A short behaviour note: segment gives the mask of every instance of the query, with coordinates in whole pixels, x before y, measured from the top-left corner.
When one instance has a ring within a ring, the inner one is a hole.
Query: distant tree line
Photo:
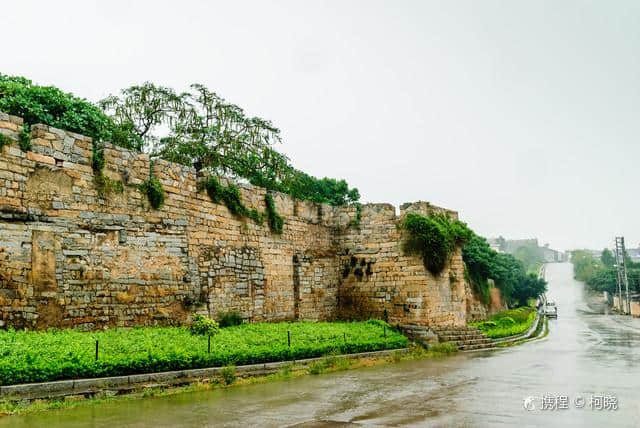
[[[38,86],[25,77],[0,75],[0,111],[22,117],[27,130],[30,125],[40,123],[90,136],[97,145],[108,142],[130,149],[149,153],[152,158],[160,158],[190,166],[212,175],[222,175],[246,180],[253,184],[289,194],[297,198],[335,205],[341,205],[358,202],[360,196],[358,190],[350,187],[346,181],[329,178],[319,179],[294,168],[287,157],[274,148],[281,140],[279,129],[266,120],[249,116],[239,107],[227,101],[201,84],[192,84],[188,91],[178,93],[172,89],[149,83],[129,87],[94,104],[52,86]]]
[[[609,249],[605,248],[602,252],[599,258],[594,257],[589,251],[581,250],[576,250],[571,253],[571,261],[573,265],[574,276],[577,280],[582,281],[586,284],[588,289],[598,292],[602,292],[606,291],[613,294],[617,292],[617,276],[615,264],[615,257]],[[640,292],[640,263],[635,263],[625,253],[625,262],[627,266],[627,273],[630,292]]]

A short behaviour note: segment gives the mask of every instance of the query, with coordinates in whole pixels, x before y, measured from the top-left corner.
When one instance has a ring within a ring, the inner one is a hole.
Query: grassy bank
[[[17,415],[57,409],[67,409],[104,403],[139,399],[151,397],[172,395],[189,392],[205,391],[236,386],[283,380],[309,375],[315,375],[362,368],[388,365],[406,361],[443,357],[458,351],[448,346],[434,345],[427,350],[418,346],[411,347],[409,352],[394,351],[391,355],[380,357],[350,358],[331,355],[306,366],[298,363],[292,363],[280,369],[277,373],[241,378],[235,376],[233,367],[229,367],[226,374],[222,373],[218,378],[204,379],[186,386],[171,386],[165,385],[150,387],[144,387],[125,395],[109,395],[101,393],[92,397],[76,396],[64,398],[41,400],[0,400],[0,416]]]
[[[501,338],[521,334],[527,331],[531,326],[535,320],[536,316],[536,310],[530,307],[523,307],[519,308],[502,311],[491,316],[488,320],[479,322],[471,323],[471,325],[476,327],[481,330],[484,334],[491,338]]]
[[[66,379],[114,376],[197,368],[259,363],[318,357],[330,354],[341,354],[401,348],[409,345],[406,337],[392,330],[382,321],[361,322],[343,322],[255,323],[221,329],[219,333],[211,338],[211,348],[208,352],[208,337],[193,335],[184,328],[147,328],[115,329],[97,332],[85,333],[68,330],[40,332],[0,331],[0,385],[49,381]],[[96,361],[96,340],[99,345],[99,355]]]

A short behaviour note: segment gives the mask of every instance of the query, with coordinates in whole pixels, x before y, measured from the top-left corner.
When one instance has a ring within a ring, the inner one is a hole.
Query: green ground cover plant
[[[334,322],[254,323],[224,328],[211,338],[211,352],[208,354],[208,337],[203,335],[193,335],[187,327],[113,329],[97,332],[79,332],[71,330],[52,330],[44,332],[15,331],[11,330],[0,331],[0,385],[49,381],[65,379],[99,377],[209,367],[218,367],[317,357],[332,354],[351,353],[402,348],[408,345],[406,337],[386,326],[386,339],[384,335],[385,324],[381,321],[367,322]],[[95,360],[95,345],[97,339],[99,343],[99,359]],[[291,343],[289,347],[287,331],[291,333]]]
[[[521,307],[519,308],[502,311],[491,316],[488,320],[479,322],[471,323],[471,325],[476,327],[481,330],[484,334],[491,338],[501,338],[521,334],[527,331],[535,321],[536,313],[535,309],[528,307]]]

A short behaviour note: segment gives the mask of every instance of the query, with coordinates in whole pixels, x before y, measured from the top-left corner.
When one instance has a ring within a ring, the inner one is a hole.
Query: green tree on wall
[[[224,175],[248,180],[253,184],[289,194],[297,198],[335,205],[342,205],[357,202],[360,197],[358,190],[349,186],[346,181],[329,178],[316,178],[293,167],[287,157],[274,148],[280,141],[280,131],[267,120],[246,115],[241,108],[228,102],[201,84],[195,84],[183,93],[147,82],[141,85],[134,85],[104,99],[97,105],[51,86],[40,86],[23,77],[0,75],[0,111],[22,117],[25,121],[25,134],[30,124],[40,123],[79,133],[94,138],[94,153],[102,154],[102,142],[109,142],[127,148],[145,152],[157,157],[191,166],[215,175]]]

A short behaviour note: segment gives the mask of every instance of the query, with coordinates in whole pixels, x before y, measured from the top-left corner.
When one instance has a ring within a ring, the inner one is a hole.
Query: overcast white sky
[[[252,114],[271,120],[283,132],[282,149],[298,167],[314,175],[342,178],[359,188],[364,202],[400,202],[424,200],[459,211],[461,218],[482,236],[535,237],[557,249],[611,246],[615,234],[625,234],[628,247],[640,243],[640,199],[637,192],[640,157],[640,1],[505,0],[431,1],[137,1],[19,1],[3,2],[0,18],[0,73],[24,75],[41,84],[52,84],[94,101],[127,86],[148,80],[180,90],[199,81]]]

